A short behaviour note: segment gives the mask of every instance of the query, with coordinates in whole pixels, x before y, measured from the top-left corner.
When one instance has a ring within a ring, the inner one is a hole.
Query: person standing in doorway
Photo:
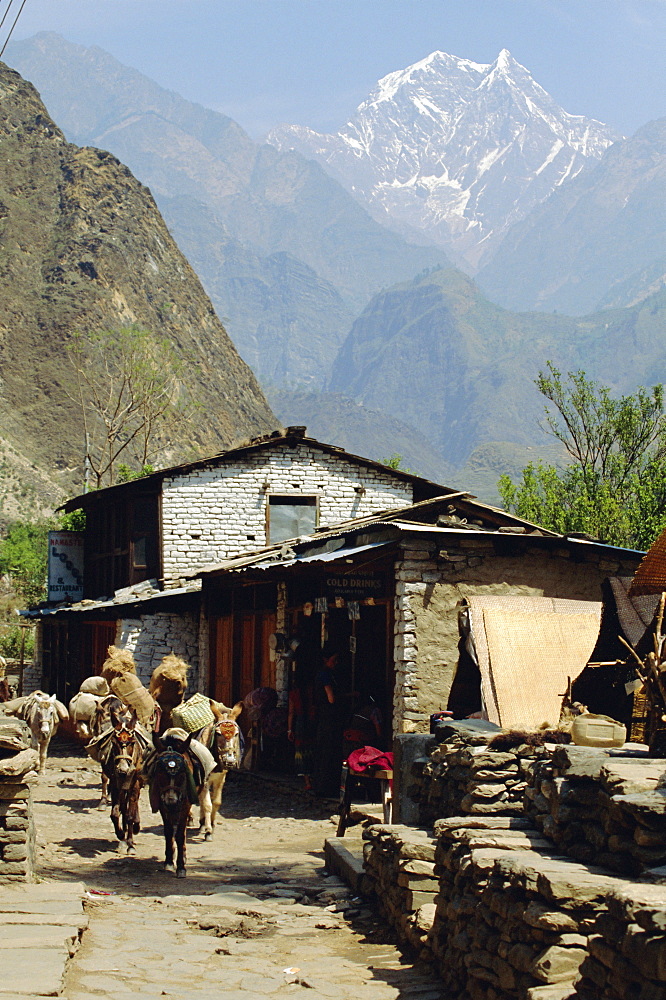
[[[306,671],[298,664],[294,673],[288,703],[288,739],[294,744],[294,761],[296,773],[303,777],[305,790],[312,790],[312,765],[315,719],[315,709],[312,692],[312,681],[308,680]]]
[[[324,797],[337,797],[342,759],[341,752],[341,734],[338,687],[336,672],[338,653],[329,643],[322,648],[322,665],[316,675],[314,689],[314,700],[316,716],[316,729],[314,755],[313,787],[317,795]]]

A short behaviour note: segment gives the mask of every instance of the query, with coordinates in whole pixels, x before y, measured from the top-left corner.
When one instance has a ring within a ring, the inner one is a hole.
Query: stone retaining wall
[[[561,851],[578,860],[598,864],[628,875],[637,875],[646,870],[666,863],[666,788],[658,788],[657,784],[666,771],[666,762],[644,756],[630,757],[613,756],[613,752],[570,745],[555,748],[525,766],[528,783],[524,808],[535,824]]]
[[[666,992],[666,887],[662,885],[632,885],[612,892],[606,898],[607,909],[597,919],[592,933],[588,939],[588,953],[581,966],[581,974],[576,986],[576,996],[582,1000],[661,1000]]]
[[[396,929],[400,938],[419,950],[424,943],[433,922],[435,910],[435,896],[440,888],[435,873],[435,841],[427,832],[405,826],[376,824],[366,827],[363,833],[365,878],[363,884],[363,892],[375,899],[378,907],[390,925]]]
[[[547,843],[527,830],[494,826],[499,820],[491,819],[486,829],[472,829],[453,824],[439,828],[435,867],[440,876],[440,890],[433,927],[429,936],[429,946],[446,987],[455,995],[460,992],[474,1000],[535,1000],[569,995],[587,952],[587,936],[592,930],[596,916],[604,910],[607,894],[623,882],[599,869],[594,869],[549,854]]]
[[[39,760],[38,752],[30,747],[30,734],[27,725],[21,720],[0,715],[0,883],[12,881],[32,881],[34,873],[35,847],[35,834],[33,813],[32,786],[37,780],[36,770]]]
[[[410,814],[417,810],[419,825],[425,826],[442,817],[462,815],[508,815],[519,816],[525,813],[524,799],[532,766],[536,761],[550,757],[550,751],[543,747],[520,745],[505,751],[491,750],[487,744],[497,733],[454,732],[451,727],[446,730],[446,737],[425,756],[416,757],[411,766],[411,776],[402,781],[401,796],[410,800],[410,807],[405,811]],[[409,740],[408,736],[402,736],[402,741]]]
[[[10,784],[0,780],[0,882],[15,881],[32,881],[34,873],[35,845],[35,836],[31,784],[26,782],[18,782]]]
[[[374,826],[364,832],[365,891],[372,895],[399,938],[437,966],[448,994],[468,1000],[664,1000],[666,996],[666,790],[659,787],[665,764],[631,748],[626,753],[569,746],[518,747],[498,752],[487,747],[488,736],[449,734],[446,742],[412,764],[414,782],[403,779],[404,791],[412,790],[423,816],[446,812],[432,827]]]

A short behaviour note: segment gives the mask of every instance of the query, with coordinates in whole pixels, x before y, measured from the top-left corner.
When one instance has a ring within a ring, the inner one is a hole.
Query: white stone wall
[[[270,494],[318,496],[319,500],[319,526],[332,526],[344,520],[412,503],[413,488],[385,471],[360,466],[302,443],[291,448],[286,444],[252,454],[234,464],[204,465],[187,474],[166,477],[163,483],[162,510],[163,568],[165,587],[171,586],[182,576],[209,564],[266,545],[266,500]]]
[[[148,686],[152,672],[159,664],[164,656],[172,652],[185,660],[192,668],[189,674],[187,697],[202,689],[202,679],[200,675],[199,640],[199,613],[180,614],[172,613],[158,613],[120,621],[118,633],[116,641],[118,645],[131,651],[134,656],[138,676],[144,685]]]

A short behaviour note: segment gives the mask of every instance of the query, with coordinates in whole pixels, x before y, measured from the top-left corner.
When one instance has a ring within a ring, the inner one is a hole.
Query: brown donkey
[[[177,877],[186,877],[186,830],[191,807],[198,799],[197,782],[194,775],[196,762],[190,750],[193,733],[184,740],[170,735],[163,738],[153,733],[153,743],[156,752],[148,764],[151,808],[153,812],[159,812],[162,817],[165,841],[165,870],[174,872],[174,841],[177,854],[175,869]],[[204,783],[202,774],[199,783]]]
[[[109,755],[102,765],[103,771],[108,779],[111,796],[111,817],[118,840],[125,842],[127,854],[135,853],[134,834],[139,832],[140,827],[139,808],[139,796],[144,783],[143,768],[143,759],[148,745],[147,737],[142,741],[137,734],[137,724],[135,719],[129,722],[123,720],[116,724],[111,735]]]

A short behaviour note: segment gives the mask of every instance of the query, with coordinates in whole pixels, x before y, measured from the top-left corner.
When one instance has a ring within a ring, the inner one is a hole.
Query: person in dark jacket
[[[337,797],[339,787],[342,757],[339,693],[336,673],[338,654],[334,648],[327,644],[322,650],[322,665],[316,674],[314,688],[314,700],[316,720],[314,755],[313,787],[315,792],[322,797]]]

